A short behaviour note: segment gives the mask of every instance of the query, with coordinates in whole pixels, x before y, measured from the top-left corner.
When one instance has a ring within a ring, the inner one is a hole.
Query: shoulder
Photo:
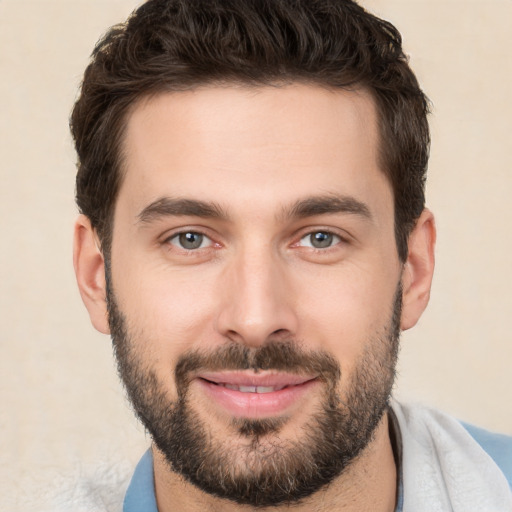
[[[97,466],[91,467],[79,466],[67,474],[58,473],[55,471],[45,475],[44,481],[34,480],[29,484],[29,488],[21,501],[25,510],[33,509],[42,512],[121,512],[124,495],[130,479],[132,469],[126,462],[112,463],[101,462]]]
[[[410,451],[419,450],[428,451],[437,453],[436,457],[443,459],[445,465],[457,460],[459,469],[463,467],[468,470],[471,465],[476,473],[484,469],[494,472],[498,471],[507,479],[508,485],[512,490],[512,436],[496,433],[462,422],[448,414],[436,409],[414,404],[404,404],[393,401],[391,407],[397,418],[402,437],[405,442],[404,448]],[[491,470],[491,466],[495,466],[496,470]]]
[[[505,475],[510,486],[512,489],[512,436],[493,432],[484,429],[467,423],[461,422],[462,425],[471,436],[485,451],[494,461]]]

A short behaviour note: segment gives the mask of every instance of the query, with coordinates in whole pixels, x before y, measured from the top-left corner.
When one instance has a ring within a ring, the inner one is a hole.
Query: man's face
[[[171,466],[205,491],[243,503],[270,505],[307,496],[334,478],[366,447],[385,410],[393,380],[398,338],[401,268],[395,244],[392,188],[379,167],[377,121],[373,100],[363,92],[330,91],[312,86],[295,85],[283,87],[209,87],[190,92],[159,95],[138,104],[129,117],[124,145],[124,177],[115,208],[109,282],[110,326],[123,379],[138,413]]]

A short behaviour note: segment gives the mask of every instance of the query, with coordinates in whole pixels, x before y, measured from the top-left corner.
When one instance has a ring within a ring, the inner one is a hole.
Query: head
[[[415,325],[428,300],[433,261],[434,226],[430,213],[424,210],[424,182],[428,153],[427,102],[407,64],[396,29],[349,1],[148,0],[124,24],[113,28],[96,47],[72,115],[72,129],[78,153],[77,201],[82,214],[76,229],[75,266],[82,295],[97,329],[112,334],[119,370],[135,409],[170,468],[204,492],[244,504],[264,506],[301,501],[343,474],[380,436],[393,383],[400,330]]]

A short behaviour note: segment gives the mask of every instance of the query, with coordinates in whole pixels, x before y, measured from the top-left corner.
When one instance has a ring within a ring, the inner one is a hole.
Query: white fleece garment
[[[480,446],[457,420],[436,410],[418,406],[405,406],[394,402],[392,406],[399,423],[402,440],[402,464],[404,495],[403,512],[512,512],[512,493],[505,477],[493,460]]]
[[[122,512],[124,496],[134,469],[124,461],[115,463],[109,462],[103,462],[92,468],[77,467],[73,473],[63,476],[51,471],[45,477],[49,479],[44,486],[39,477],[24,496],[20,496],[15,506],[4,512]]]

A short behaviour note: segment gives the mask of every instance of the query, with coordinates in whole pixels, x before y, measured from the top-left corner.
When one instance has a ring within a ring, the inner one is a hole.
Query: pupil
[[[202,243],[203,239],[203,235],[196,233],[191,232],[187,233],[184,233],[179,236],[179,240],[181,245],[186,249],[196,249],[200,247]]]
[[[312,235],[312,245],[317,248],[322,248],[329,247],[332,243],[332,234],[323,232],[317,232]]]

